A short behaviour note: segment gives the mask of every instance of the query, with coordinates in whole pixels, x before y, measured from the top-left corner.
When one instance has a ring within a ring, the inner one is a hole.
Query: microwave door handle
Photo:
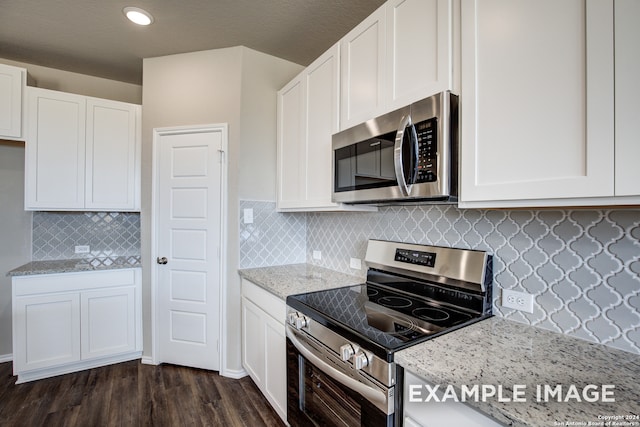
[[[404,196],[410,196],[411,185],[415,179],[415,171],[412,170],[410,182],[405,179],[405,167],[416,167],[418,162],[417,160],[418,150],[418,142],[412,122],[410,113],[402,118],[396,134],[394,149],[394,159],[395,173],[398,184]],[[409,131],[412,141],[413,148],[412,156],[415,157],[413,165],[404,165],[403,158],[403,149],[405,132]]]

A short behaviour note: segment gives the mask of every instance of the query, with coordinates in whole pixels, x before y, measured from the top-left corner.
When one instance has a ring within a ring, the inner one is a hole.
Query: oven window
[[[300,407],[317,426],[359,426],[361,423],[361,411],[360,404],[347,394],[342,389],[333,379],[327,376],[311,364],[303,362],[305,371],[303,393],[300,397]]]
[[[394,160],[394,148],[396,132],[390,133],[335,150],[335,191],[339,192],[393,186],[397,185]]]
[[[374,427],[392,427],[395,422],[394,414],[387,415],[357,393],[324,373],[301,355],[288,338],[287,342],[287,420],[292,427],[307,427],[311,426],[322,427]]]

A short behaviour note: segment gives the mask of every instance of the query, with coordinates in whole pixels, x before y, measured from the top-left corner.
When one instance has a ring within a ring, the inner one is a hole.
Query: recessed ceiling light
[[[142,26],[150,25],[154,20],[152,15],[148,12],[140,8],[134,7],[124,7],[123,12],[128,19],[133,22],[139,25],[144,25]]]

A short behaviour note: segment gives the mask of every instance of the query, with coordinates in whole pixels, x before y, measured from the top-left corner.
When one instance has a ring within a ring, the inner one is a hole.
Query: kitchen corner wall
[[[306,215],[302,213],[276,213],[276,202],[253,201],[241,200],[240,205],[240,257],[239,268],[249,268],[300,263],[305,263],[307,255],[306,244]],[[243,220],[244,209],[253,209],[253,223],[245,224]]]
[[[240,207],[240,268],[307,262],[334,270],[363,277],[366,273],[349,268],[349,257],[364,259],[368,238],[484,250],[493,255],[494,275],[494,314],[506,318],[640,354],[640,209],[609,210],[462,210],[452,206],[423,206],[381,207],[378,213],[277,213],[273,202],[242,201]],[[527,292],[536,296],[533,315],[501,307],[501,288]],[[254,224],[243,224],[242,217],[243,208],[253,208]],[[322,251],[322,260],[314,260],[312,254],[314,250]],[[306,259],[298,253],[306,246]]]
[[[225,286],[226,327],[222,339],[221,347],[224,354],[221,374],[234,376],[242,374],[240,328],[240,280],[236,272],[239,265],[239,215],[240,199],[275,199],[276,105],[276,91],[304,68],[299,65],[240,46],[236,47],[143,59],[142,195],[141,232],[143,260],[152,258],[153,252],[151,244],[153,128],[223,123],[228,123],[227,184],[227,213],[226,226],[228,231],[226,251],[227,282]],[[143,265],[143,303],[144,357],[151,357],[151,266]]]

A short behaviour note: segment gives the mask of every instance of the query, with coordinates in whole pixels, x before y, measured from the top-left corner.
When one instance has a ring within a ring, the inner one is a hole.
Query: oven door
[[[391,427],[395,425],[395,404],[394,387],[387,388],[358,373],[354,374],[343,368],[345,363],[330,350],[303,334],[287,326],[287,420],[292,427],[301,426],[364,426],[371,427],[378,426]]]

